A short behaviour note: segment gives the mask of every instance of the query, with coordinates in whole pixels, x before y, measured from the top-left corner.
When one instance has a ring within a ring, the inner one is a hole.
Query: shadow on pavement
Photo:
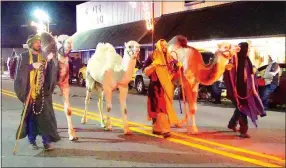
[[[199,159],[192,154],[179,154],[159,152],[150,152],[128,151],[96,151],[92,150],[72,149],[65,149],[57,148],[53,151],[47,152],[42,152],[36,155],[36,157],[93,157],[98,160],[106,160],[123,161],[138,162],[145,163],[149,163],[180,164],[190,164],[213,163],[217,163],[221,161],[217,161],[212,159],[210,159],[207,157],[200,157]]]

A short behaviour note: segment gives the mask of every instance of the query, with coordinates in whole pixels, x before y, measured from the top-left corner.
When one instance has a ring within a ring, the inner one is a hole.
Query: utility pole
[[[155,26],[154,15],[154,0],[152,2],[152,49],[154,50],[155,49],[154,44],[154,37],[155,28],[154,24]]]

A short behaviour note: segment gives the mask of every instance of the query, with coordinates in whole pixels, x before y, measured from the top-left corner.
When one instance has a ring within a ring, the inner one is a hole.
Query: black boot
[[[234,131],[235,132],[237,132],[237,127],[236,129],[240,115],[240,113],[238,109],[235,109],[234,113],[232,117],[229,122],[228,127],[230,129]]]
[[[240,133],[240,137],[245,138],[250,138],[250,137],[247,132],[248,132],[248,125],[247,116],[245,114],[241,114],[239,118],[239,123],[240,127],[239,131]]]
[[[44,144],[44,147],[45,151],[49,151],[54,149],[50,143],[48,144]]]

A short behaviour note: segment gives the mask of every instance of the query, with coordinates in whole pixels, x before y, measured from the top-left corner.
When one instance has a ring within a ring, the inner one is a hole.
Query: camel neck
[[[136,63],[136,59],[131,59],[130,56],[126,55],[123,58],[123,71],[125,72],[122,79],[121,79],[119,83],[126,85],[127,83],[127,86],[130,81],[132,77],[133,73]]]

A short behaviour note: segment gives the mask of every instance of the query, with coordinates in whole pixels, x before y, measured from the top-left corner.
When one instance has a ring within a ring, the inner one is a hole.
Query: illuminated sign
[[[253,65],[257,66],[255,67],[260,67],[269,63],[268,62],[267,56],[269,55],[273,55],[277,57],[277,62],[280,63],[284,63],[286,62],[285,57],[285,46],[286,44],[285,37],[258,37],[256,38],[248,38],[226,39],[214,39],[206,41],[200,41],[188,42],[188,45],[192,46],[199,49],[204,49],[209,51],[214,52],[217,50],[217,44],[221,43],[222,42],[228,42],[232,44],[238,44],[241,42],[248,42],[250,46],[249,54],[249,58],[251,59]]]
[[[135,5],[130,5],[130,2],[104,2],[90,1],[77,5],[76,9],[77,21],[77,31],[82,31],[86,30],[95,29],[117,25],[127,23],[143,20],[145,20],[145,16],[146,12],[144,7],[140,2]],[[161,2],[154,2],[154,17],[161,17]]]

